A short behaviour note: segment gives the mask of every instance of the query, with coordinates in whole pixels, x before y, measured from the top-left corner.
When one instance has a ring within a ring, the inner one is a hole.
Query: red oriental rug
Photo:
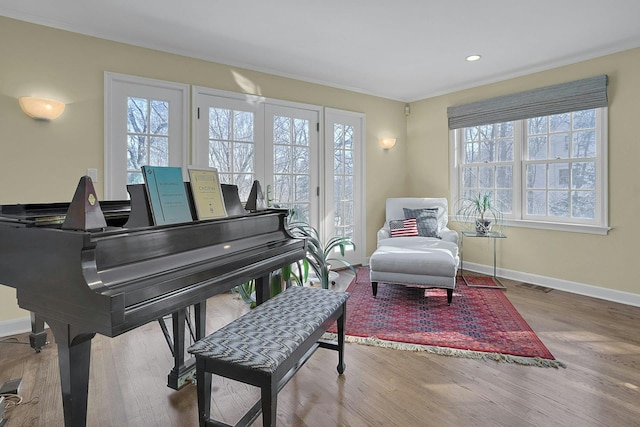
[[[451,306],[447,306],[446,289],[428,289],[379,283],[377,298],[373,299],[368,268],[361,268],[347,290],[350,294],[347,304],[346,341],[405,350],[422,351],[451,356],[484,359],[547,367],[565,367],[562,362],[557,361],[513,306],[500,289],[468,288],[460,278],[455,290]],[[329,332],[335,333],[335,325]]]

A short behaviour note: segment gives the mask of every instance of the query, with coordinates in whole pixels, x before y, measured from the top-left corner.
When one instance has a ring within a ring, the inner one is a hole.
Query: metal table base
[[[461,261],[460,270],[460,275],[466,285],[471,288],[485,288],[500,289],[507,290],[504,285],[496,275],[497,270],[496,263],[496,240],[502,238],[506,238],[505,234],[497,232],[490,232],[483,234],[467,231],[462,231],[462,236],[460,248]],[[469,283],[464,275],[463,259],[464,257],[464,236],[471,237],[480,237],[493,239],[493,274],[492,278],[495,284],[496,285],[474,285]]]

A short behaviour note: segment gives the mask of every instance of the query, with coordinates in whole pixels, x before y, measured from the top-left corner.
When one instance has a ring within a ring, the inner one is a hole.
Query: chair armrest
[[[454,243],[458,246],[459,237],[458,233],[454,230],[453,230],[446,228],[441,231],[440,235],[442,240]]]
[[[381,228],[377,233],[377,242],[379,242],[384,239],[390,238],[390,232],[389,230],[385,228]]]

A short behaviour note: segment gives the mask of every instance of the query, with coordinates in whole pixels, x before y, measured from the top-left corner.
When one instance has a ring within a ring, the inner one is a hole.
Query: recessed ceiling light
[[[482,58],[481,57],[480,55],[471,55],[467,57],[466,56],[466,60],[470,62],[476,61]]]

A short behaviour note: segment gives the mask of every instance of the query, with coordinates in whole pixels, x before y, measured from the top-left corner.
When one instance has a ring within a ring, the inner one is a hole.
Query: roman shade
[[[607,74],[593,77],[493,98],[456,106],[452,106],[447,109],[449,129],[456,129],[465,127],[538,117],[567,112],[603,107],[607,106]]]

